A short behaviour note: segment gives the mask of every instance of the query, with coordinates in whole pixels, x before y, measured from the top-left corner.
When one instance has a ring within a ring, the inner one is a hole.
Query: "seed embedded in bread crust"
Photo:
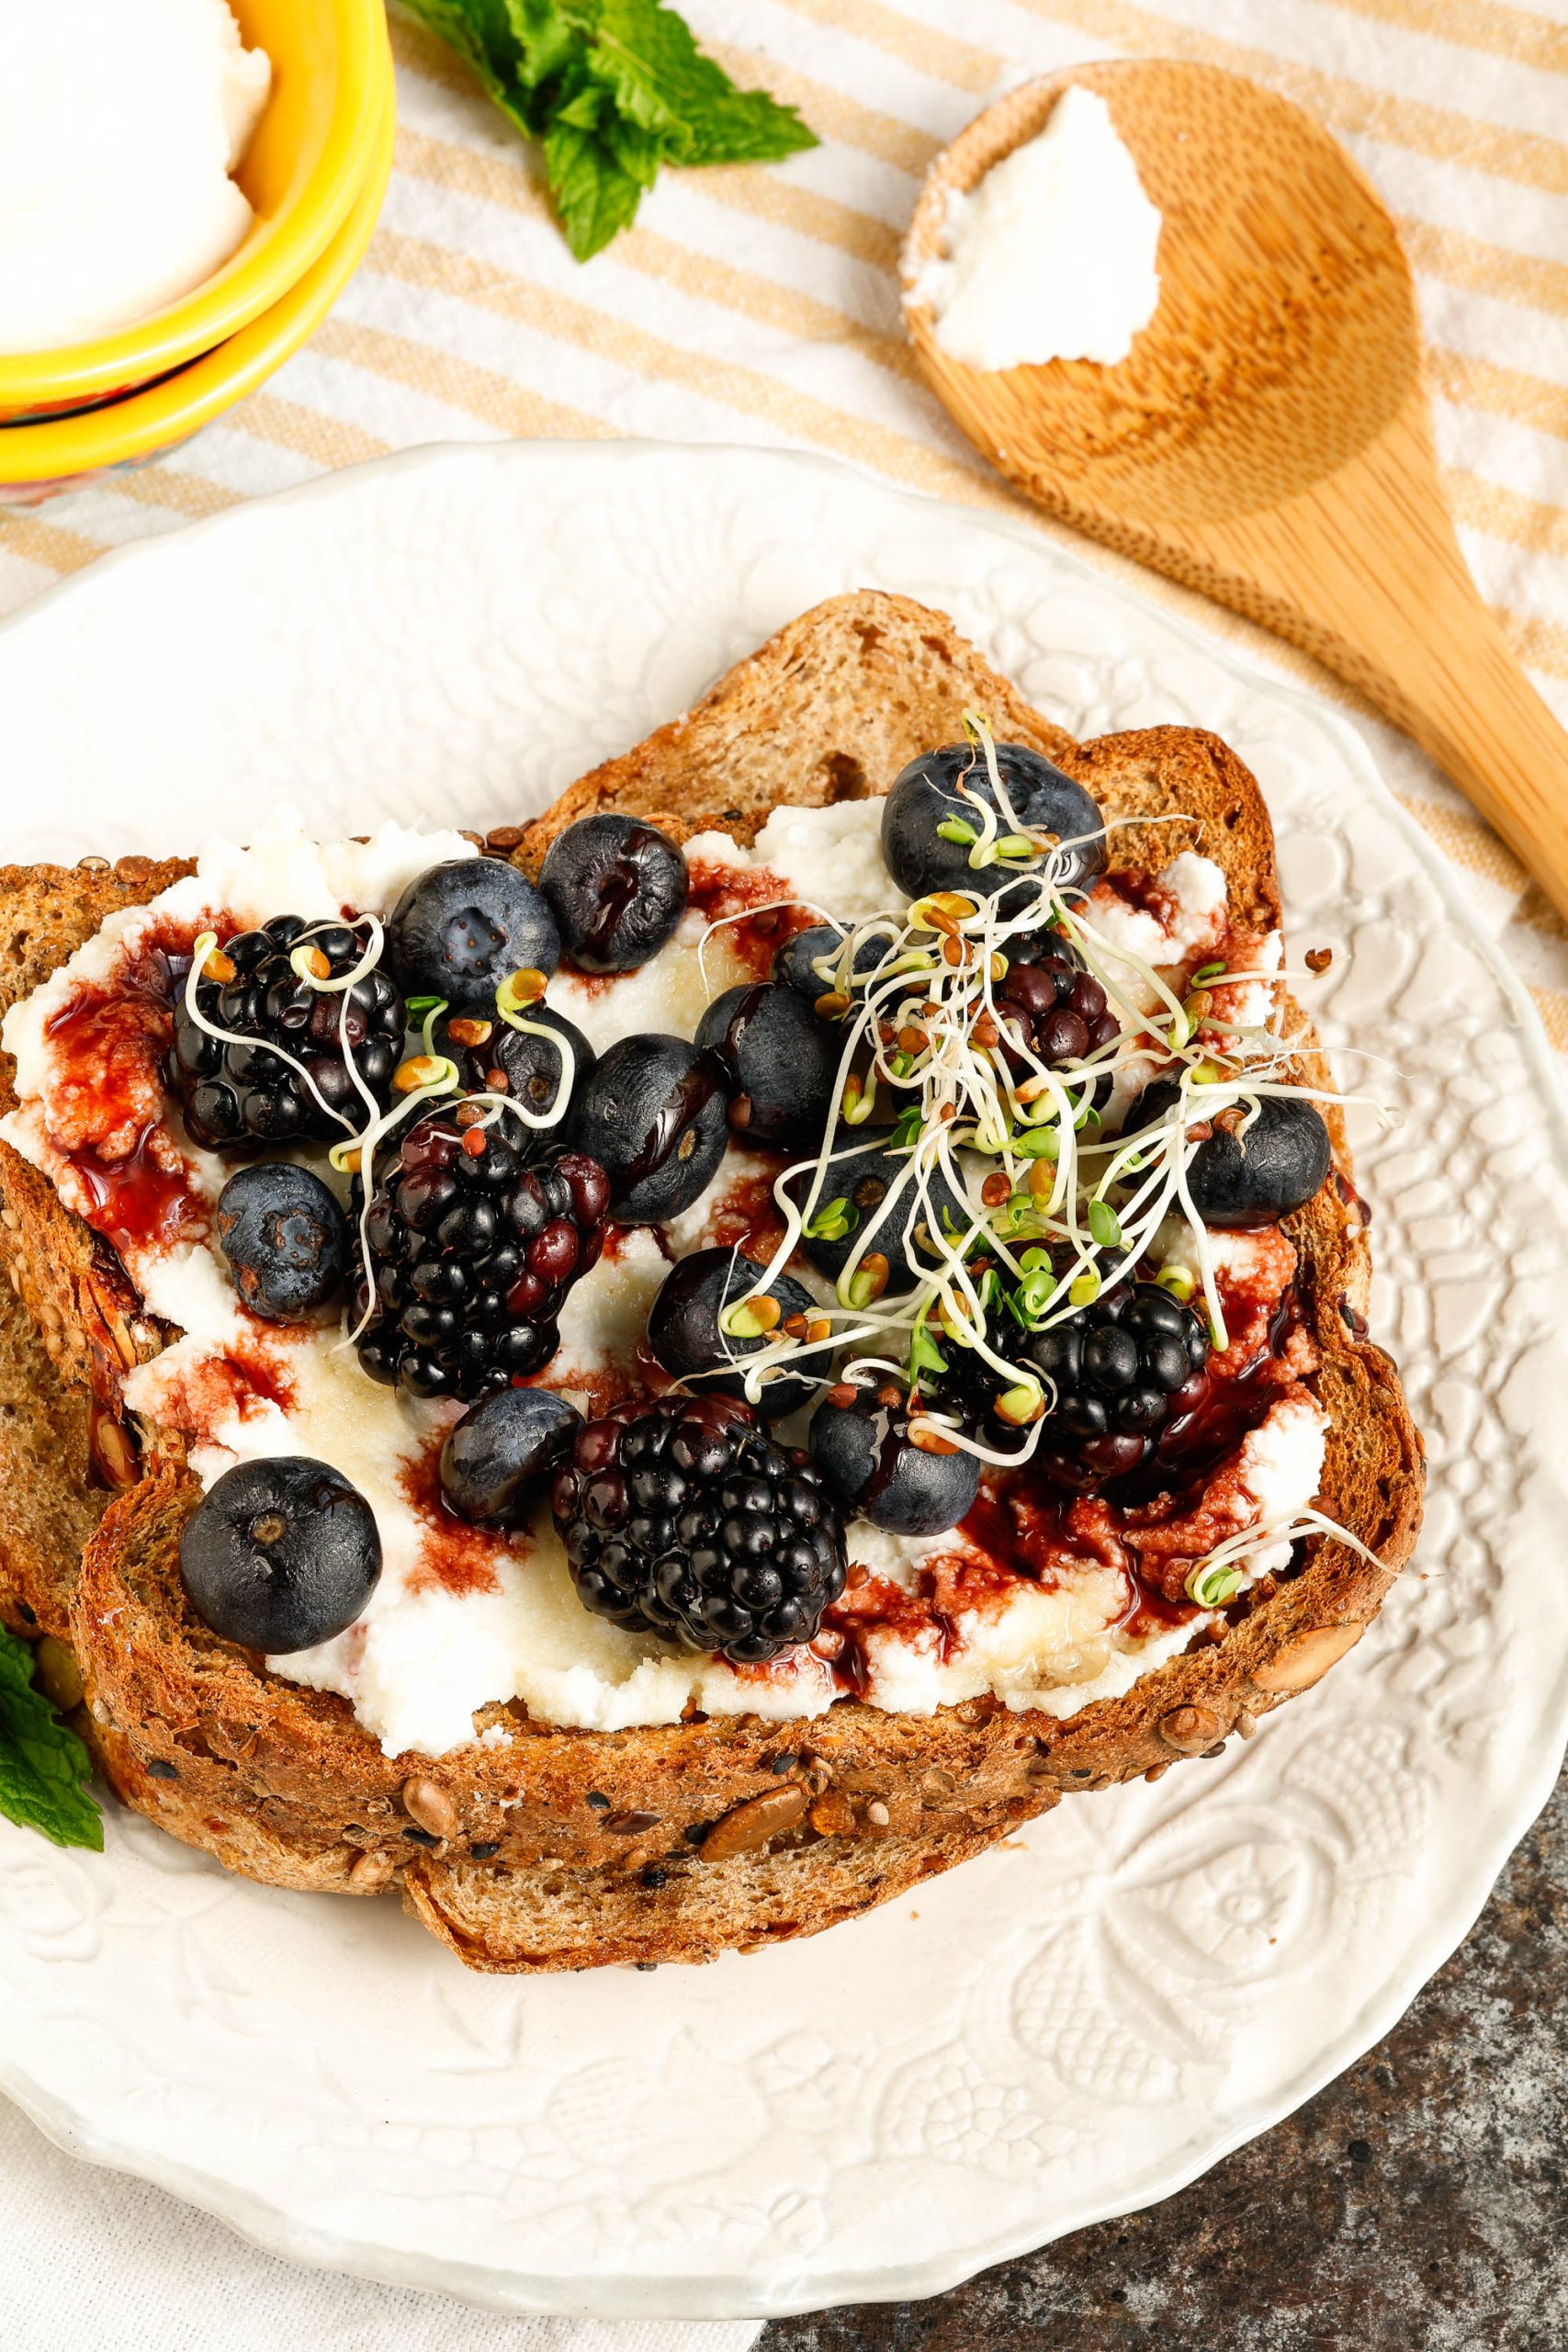
[[[368,1895],[378,1894],[388,1884],[394,1873],[395,1865],[391,1857],[379,1849],[368,1849],[359,1853],[349,1868],[346,1883],[353,1894]]]
[[[1159,1723],[1159,1733],[1167,1744],[1183,1753],[1195,1754],[1209,1748],[1224,1730],[1219,1719],[1209,1708],[1194,1704],[1186,1704],[1170,1711]]]
[[[741,1802],[713,1825],[700,1850],[705,1860],[720,1860],[752,1849],[801,1821],[807,1810],[807,1792],[802,1784],[795,1782]]]
[[[1359,1640],[1366,1627],[1360,1623],[1313,1628],[1286,1643],[1269,1662],[1252,1670],[1251,1679],[1258,1689],[1269,1693],[1296,1693],[1314,1683]]]
[[[840,1791],[829,1791],[817,1798],[810,1807],[810,1825],[821,1837],[851,1836],[859,1826],[852,1800]]]
[[[400,1796],[404,1809],[415,1825],[438,1839],[449,1839],[457,1834],[459,1820],[457,1807],[449,1792],[431,1777],[412,1777],[403,1784]]]

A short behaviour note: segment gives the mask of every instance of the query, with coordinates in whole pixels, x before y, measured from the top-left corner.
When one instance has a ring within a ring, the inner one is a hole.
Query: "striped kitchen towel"
[[[1174,54],[1242,70],[1316,112],[1366,166],[1399,218],[1415,266],[1428,340],[1444,478],[1469,560],[1541,692],[1568,720],[1568,0],[1530,11],[1493,0],[686,0],[685,14],[732,74],[798,105],[823,143],[784,165],[665,174],[631,230],[586,268],[572,263],[551,220],[533,160],[451,54],[406,20],[394,20],[400,121],[390,195],[367,261],[317,337],[259,394],[174,458],[35,513],[0,514],[0,611],[125,540],[388,449],[439,437],[647,435],[816,447],[941,497],[1034,515],[987,469],[919,382],[899,328],[895,256],[925,165],[1000,82],[1106,54]],[[1450,860],[1533,994],[1556,1049],[1568,1056],[1568,932],[1506,850],[1419,755],[1308,662],[1213,607],[1140,573],[1148,591],[1337,702],[1364,726],[1383,772]]]

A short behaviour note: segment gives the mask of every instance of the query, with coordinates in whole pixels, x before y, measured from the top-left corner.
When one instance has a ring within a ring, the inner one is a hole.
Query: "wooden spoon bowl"
[[[1468,575],[1443,499],[1433,443],[1414,285],[1396,227],[1372,184],[1325,129],[1297,107],[1243,77],[1174,60],[1086,64],[1016,90],[980,115],[931,167],[904,250],[905,316],[921,366],[950,413],[1000,471],[1061,519],[1219,599],[1305,649],[1362,691],[1432,753],[1568,912],[1568,738],[1526,680]],[[949,190],[970,191],[995,163],[1039,132],[1069,81],[1100,94],[1161,216],[1159,308],[1119,366],[1071,360],[986,372],[953,359],[938,344],[919,274],[943,250]]]

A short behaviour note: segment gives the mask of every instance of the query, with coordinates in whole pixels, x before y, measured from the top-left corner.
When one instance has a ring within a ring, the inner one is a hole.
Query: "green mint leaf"
[[[585,33],[591,29],[595,9],[580,0],[564,6],[559,0],[483,0],[483,5],[500,8],[506,16],[518,53],[518,74],[530,88],[536,88],[564,73],[582,53]]]
[[[508,0],[399,0],[405,12],[456,51],[468,64],[493,102],[525,137],[537,138],[545,129],[546,110],[536,94],[536,80],[529,75],[513,28]]]
[[[409,14],[464,57],[494,103],[526,137],[543,141],[547,175],[570,249],[580,261],[591,257],[630,222],[662,162],[686,165],[772,161],[818,143],[796,112],[761,92],[742,92],[699,46],[680,15],[659,0],[399,0]]]
[[[586,261],[604,247],[633,219],[643,194],[643,184],[623,168],[611,150],[595,133],[558,121],[547,130],[543,144],[547,179],[570,250],[579,261]]]
[[[32,1654],[28,1645],[0,1628],[0,1814],[20,1826],[35,1828],[59,1847],[103,1848],[102,1817],[84,1785],[91,1769],[86,1748],[31,1684]]]
[[[622,116],[657,140],[666,161],[683,165],[772,161],[818,143],[794,108],[780,105],[764,92],[740,92],[719,65],[701,50],[682,17],[658,0],[597,0],[592,40],[585,60],[590,70],[613,93]]]
[[[570,128],[592,133],[607,151],[615,166],[645,189],[653,186],[661,159],[659,144],[649,133],[626,119],[618,111],[613,93],[590,76],[585,62],[576,60],[556,84],[551,113],[551,129]]]
[[[607,111],[613,111],[613,103],[602,86],[587,81],[574,95],[557,105],[551,119],[555,128],[570,128],[591,132],[597,132]]]
[[[653,187],[663,155],[660,142],[653,135],[630,123],[612,110],[607,114],[601,134],[621,169],[646,189]]]

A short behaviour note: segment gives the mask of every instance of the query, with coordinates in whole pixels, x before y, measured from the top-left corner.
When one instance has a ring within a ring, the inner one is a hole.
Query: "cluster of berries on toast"
[[[606,986],[661,953],[687,911],[692,886],[681,847],[644,820],[595,813],[556,835],[535,884],[498,857],[447,862],[413,880],[385,920],[309,925],[288,914],[212,945],[184,991],[169,1067],[194,1140],[247,1159],[225,1186],[217,1223],[239,1296],[263,1318],[307,1317],[343,1304],[364,1374],[414,1399],[466,1406],[442,1453],[441,1507],[479,1526],[522,1528],[548,1495],[580,1600],[612,1623],[751,1668],[813,1640],[844,1589],[850,1519],[914,1540],[962,1528],[988,1480],[1135,1510],[1159,1485],[1189,1487],[1236,1416],[1215,1411],[1212,1366],[1226,1347],[1201,1231],[1268,1227],[1303,1204],[1328,1173],[1328,1132],[1274,1039],[1192,1014],[1217,996],[1138,983],[1087,911],[1108,859],[1104,820],[1086,788],[1026,746],[994,742],[981,722],[967,739],[910,763],[882,804],[881,854],[908,910],[870,924],[788,926],[767,974],[717,992],[691,1038],[643,1030],[596,1050],[547,995],[558,965]],[[704,1197],[734,1138],[772,1158],[787,1231],[773,1252],[712,1244],[678,1256],[648,1313],[644,1362],[664,1385],[590,1421],[547,1388],[564,1306],[617,1227],[666,1227]],[[373,1589],[375,1565],[347,1572],[323,1511],[320,1593],[310,1604],[308,1529],[280,1466],[273,1534],[249,1537],[267,1464],[246,1465],[243,1497],[220,1481],[191,1523],[187,1583],[208,1620],[330,1639],[346,1590]],[[351,1180],[345,1203],[299,1157],[324,1141]]]

